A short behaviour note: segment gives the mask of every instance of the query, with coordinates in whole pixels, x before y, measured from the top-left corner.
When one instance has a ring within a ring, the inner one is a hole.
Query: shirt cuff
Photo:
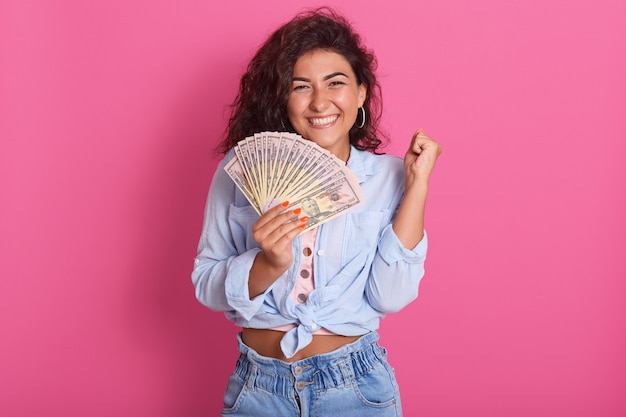
[[[404,261],[410,263],[423,263],[426,258],[428,243],[427,234],[424,229],[422,240],[412,249],[408,249],[403,246],[393,229],[392,225],[390,223],[383,231],[378,246],[379,253],[382,258],[388,265],[400,261]]]
[[[266,291],[250,300],[249,294],[249,273],[255,258],[261,249],[254,249],[246,252],[230,261],[227,277],[225,281],[225,291],[228,304],[248,322],[259,310],[264,302],[265,296],[272,286],[270,286]]]

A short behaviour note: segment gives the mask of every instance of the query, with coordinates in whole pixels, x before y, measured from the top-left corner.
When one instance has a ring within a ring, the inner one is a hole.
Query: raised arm
[[[425,134],[420,129],[414,135],[404,158],[404,165],[406,173],[406,181],[404,197],[399,207],[393,226],[394,231],[404,246],[409,249],[415,247],[423,238],[425,208],[429,179],[438,157],[442,150],[440,145]]]

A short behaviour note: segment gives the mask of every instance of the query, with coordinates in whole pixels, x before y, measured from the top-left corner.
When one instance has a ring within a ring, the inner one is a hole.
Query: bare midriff
[[[359,339],[360,336],[345,336],[333,334],[327,335],[312,335],[313,339],[311,343],[298,352],[291,358],[286,358],[283,353],[280,347],[280,342],[286,332],[268,329],[258,329],[244,328],[242,331],[242,341],[249,347],[253,349],[262,356],[270,357],[290,362],[301,360],[316,355],[330,352]]]

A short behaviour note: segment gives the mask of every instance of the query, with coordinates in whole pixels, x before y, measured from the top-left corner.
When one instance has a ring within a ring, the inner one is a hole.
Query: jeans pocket
[[[241,404],[245,395],[245,380],[235,373],[234,373],[229,377],[227,388],[224,397],[223,402],[224,406],[223,410],[223,414],[234,413],[237,411]]]
[[[370,371],[355,380],[353,385],[357,395],[364,404],[371,407],[380,408],[387,407],[394,404],[399,397],[395,376],[389,366],[382,362],[378,362]]]

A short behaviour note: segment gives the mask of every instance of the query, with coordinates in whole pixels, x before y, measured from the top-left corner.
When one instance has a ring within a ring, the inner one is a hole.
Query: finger
[[[275,241],[279,239],[282,234],[279,229],[284,225],[292,223],[301,213],[301,207],[294,210],[289,210],[269,218],[269,220],[262,222],[260,218],[253,226],[253,231],[255,239],[259,243],[269,238],[270,240]],[[276,213],[269,211],[265,214],[269,216]]]
[[[440,145],[432,139],[429,137],[424,135],[424,136],[421,135],[416,138],[416,141],[418,145],[423,150],[438,150],[440,149]]]
[[[422,130],[420,127],[414,134],[412,138],[410,150],[415,153],[419,155],[422,152],[422,148],[420,143],[421,139],[424,135]]]
[[[424,146],[424,145],[435,144],[436,144],[434,140],[431,137],[424,133],[422,129],[421,128],[415,133],[413,138],[415,143],[417,143],[423,150]]]
[[[263,240],[261,246],[280,251],[283,248],[291,245],[292,241],[305,227],[309,217],[305,216],[299,219],[295,219],[279,225],[268,233]]]
[[[420,128],[414,133],[413,138],[415,140],[419,141],[428,140],[432,140],[432,138],[423,131],[424,130]]]
[[[253,226],[253,231],[261,228],[271,221],[287,208],[290,202],[286,201],[281,204],[279,204],[269,209],[264,213],[261,216]]]
[[[298,234],[300,234],[305,227],[308,220],[308,216],[303,216],[303,217],[287,223],[281,226],[277,231],[277,235],[280,236],[279,240],[285,240],[290,243]]]

